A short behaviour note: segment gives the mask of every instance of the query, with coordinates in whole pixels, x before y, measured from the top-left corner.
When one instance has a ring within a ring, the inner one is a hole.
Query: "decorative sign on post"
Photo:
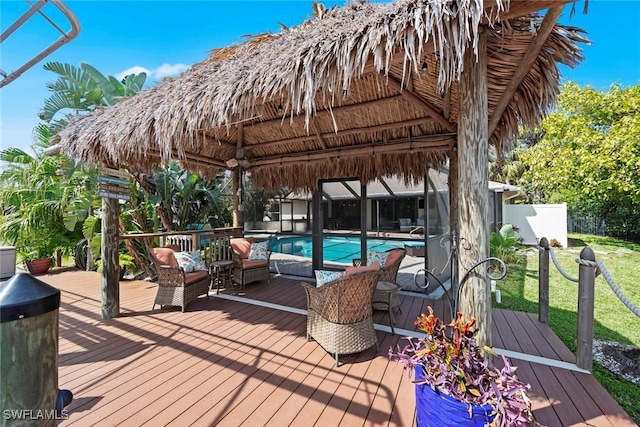
[[[125,180],[130,178],[131,174],[130,173],[121,171],[117,169],[109,168],[102,166],[104,167],[100,167],[100,171],[101,175],[104,175],[112,177],[117,177],[125,179]]]
[[[100,174],[98,178],[99,183],[98,190],[98,196],[105,198],[123,200],[127,201],[131,199],[130,192],[130,183],[127,178],[130,177],[130,174],[116,169],[101,167],[100,170]]]

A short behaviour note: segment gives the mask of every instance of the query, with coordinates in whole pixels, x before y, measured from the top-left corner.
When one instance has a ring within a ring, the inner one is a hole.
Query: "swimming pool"
[[[351,265],[354,258],[360,258],[360,252],[361,244],[360,237],[344,236],[324,236],[323,243],[323,256],[325,262],[334,262],[347,264]],[[293,236],[291,237],[280,237],[270,245],[270,250],[274,252],[312,258],[312,236]],[[403,241],[397,241],[378,239],[367,239],[367,249],[379,251],[385,251],[390,249],[403,247]]]

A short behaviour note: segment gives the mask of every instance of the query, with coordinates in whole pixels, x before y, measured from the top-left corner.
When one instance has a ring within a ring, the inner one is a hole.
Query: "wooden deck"
[[[388,347],[404,343],[400,336],[378,330],[379,349],[341,357],[342,366],[335,368],[333,357],[305,336],[306,316],[280,309],[260,306],[237,300],[237,296],[204,298],[189,305],[185,314],[174,308],[151,310],[156,285],[150,282],[126,281],[121,283],[120,305],[122,316],[104,321],[100,317],[100,277],[92,272],[65,272],[38,277],[63,291],[60,313],[59,387],[72,390],[74,398],[63,426],[120,425],[135,426],[186,425],[209,426],[410,426],[414,425],[414,391],[411,382],[387,357]],[[513,360],[523,381],[531,384],[534,413],[538,422],[548,426],[630,426],[635,425],[591,375],[521,360]],[[576,359],[548,327],[528,314],[494,309],[494,347],[573,363]],[[244,297],[300,309],[306,308],[305,296],[297,281],[274,277],[271,284],[250,284]],[[442,314],[444,303],[410,295],[401,295],[402,313],[397,315],[396,328],[414,329],[412,322],[429,304]],[[375,319],[384,328],[389,322],[385,312],[376,312]]]

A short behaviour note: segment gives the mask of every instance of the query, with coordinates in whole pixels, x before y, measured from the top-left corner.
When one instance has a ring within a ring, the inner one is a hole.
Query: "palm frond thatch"
[[[315,15],[300,26],[288,28],[278,33],[252,37],[242,43],[213,51],[207,59],[194,65],[177,78],[169,78],[123,102],[75,119],[60,135],[61,149],[78,161],[147,167],[178,158],[186,168],[210,177],[225,167],[228,159],[244,160],[258,185],[272,190],[284,185],[292,189],[313,189],[320,177],[357,177],[366,182],[378,176],[397,175],[409,180],[422,177],[427,160],[435,165],[442,163],[455,142],[458,108],[458,82],[466,49],[476,49],[480,32],[487,32],[489,115],[495,110],[544,20],[534,10],[559,3],[545,0],[511,2],[499,0],[486,1],[400,0],[390,3],[350,3],[341,8],[326,9],[315,6]],[[489,141],[499,147],[507,146],[515,137],[521,124],[537,124],[556,99],[559,82],[558,63],[574,66],[582,59],[579,43],[587,42],[580,29],[555,24],[532,64],[498,119]]]

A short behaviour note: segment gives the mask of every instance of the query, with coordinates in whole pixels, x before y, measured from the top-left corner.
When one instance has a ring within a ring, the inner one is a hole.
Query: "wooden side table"
[[[390,323],[392,334],[395,334],[394,327],[395,320],[393,314],[393,309],[397,308],[401,314],[400,302],[398,296],[398,292],[400,288],[397,284],[391,282],[379,281],[376,286],[376,290],[374,292],[372,303],[372,307],[377,310],[384,310],[388,311],[390,319]]]
[[[213,287],[214,281],[216,284],[216,294],[219,294],[219,288],[222,281],[222,286],[226,288],[226,283],[228,279],[233,287],[233,282],[231,279],[231,275],[233,264],[233,260],[221,260],[217,261],[211,261],[209,268],[210,268],[211,282],[209,290],[211,291]]]

